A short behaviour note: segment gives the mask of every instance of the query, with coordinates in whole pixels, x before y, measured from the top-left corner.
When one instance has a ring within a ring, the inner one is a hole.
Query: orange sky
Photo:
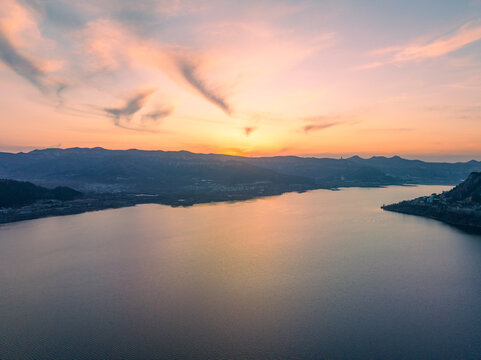
[[[137,2],[105,0],[82,2],[78,4],[62,0],[0,0],[0,84],[1,92],[0,151],[19,151],[49,147],[99,146],[115,149],[137,148],[253,155],[400,155],[411,157],[446,159],[481,158],[481,1],[408,1],[404,2],[346,1],[159,1],[149,0]]]

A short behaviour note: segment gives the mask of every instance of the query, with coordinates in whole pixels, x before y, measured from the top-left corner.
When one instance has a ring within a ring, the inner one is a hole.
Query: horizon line
[[[345,160],[356,158],[363,160],[367,160],[377,158],[393,159],[397,158],[410,161],[418,161],[436,163],[454,163],[481,162],[481,156],[477,154],[480,160],[473,158],[477,155],[451,154],[415,154],[411,155],[407,154],[373,154],[355,153],[333,154],[328,153],[314,154],[274,154],[270,155],[264,154],[255,155],[241,154],[231,154],[219,152],[198,152],[187,150],[140,149],[136,148],[113,149],[100,146],[88,147],[74,146],[72,147],[33,147],[29,150],[17,151],[0,150],[0,153],[17,154],[28,154],[36,151],[59,150],[93,150],[95,149],[109,151],[129,151],[152,152],[168,152],[172,153],[179,152],[183,152],[200,155],[217,155],[242,158],[260,158],[289,157],[322,159]],[[448,160],[422,160],[428,158],[465,158],[465,160],[450,161]]]

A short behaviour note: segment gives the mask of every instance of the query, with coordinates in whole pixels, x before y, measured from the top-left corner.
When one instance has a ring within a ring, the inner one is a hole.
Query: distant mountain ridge
[[[379,156],[366,159],[355,156],[347,159],[307,158],[291,156],[259,157],[255,158],[215,154],[199,154],[183,151],[107,150],[102,148],[39,149],[26,153],[0,153],[0,177],[29,181],[44,186],[69,186],[82,191],[105,192],[147,192],[152,193],[218,191],[237,191],[247,184],[277,187],[278,191],[306,190],[316,188],[329,188],[355,186],[381,186],[397,184],[456,184],[474,171],[481,171],[481,162],[476,161],[452,163],[438,163],[404,159],[397,156],[389,158]]]

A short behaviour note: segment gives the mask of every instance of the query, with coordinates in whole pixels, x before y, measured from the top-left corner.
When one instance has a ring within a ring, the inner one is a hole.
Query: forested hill
[[[384,206],[382,208],[386,210],[391,211],[427,217],[437,219],[452,224],[472,228],[481,229],[481,172],[472,172],[467,179],[449,191],[446,191],[440,194],[435,194]]]
[[[58,200],[65,201],[72,200],[81,196],[82,193],[67,187],[57,187],[53,189],[49,189],[35,185],[29,182],[18,181],[6,179],[0,179],[0,207],[17,207],[31,204],[39,200]]]
[[[481,172],[472,172],[466,180],[461,183],[451,190],[442,195],[449,203],[461,202],[462,203],[468,203],[476,205],[481,205]]]

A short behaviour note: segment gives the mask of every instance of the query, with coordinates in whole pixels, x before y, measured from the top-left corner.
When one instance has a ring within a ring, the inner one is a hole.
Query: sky
[[[255,156],[286,155],[319,156],[379,155],[436,160],[454,160],[481,159],[481,0],[332,1],[328,0],[293,1],[283,0],[230,1],[222,0],[97,0],[93,1],[41,0],[0,0],[0,151],[17,152],[38,148],[101,147],[115,149],[186,150],[196,152]]]

